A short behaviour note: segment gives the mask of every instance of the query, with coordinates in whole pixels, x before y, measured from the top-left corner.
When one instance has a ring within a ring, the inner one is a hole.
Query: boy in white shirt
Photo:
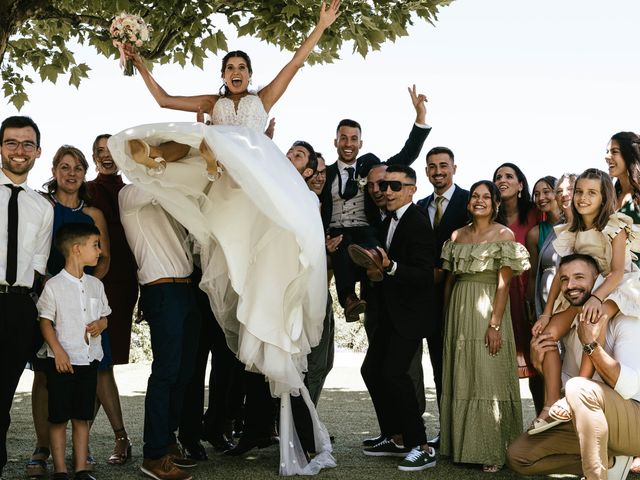
[[[70,223],[62,226],[58,231],[55,245],[65,257],[65,268],[47,282],[37,305],[40,319],[40,328],[47,345],[48,364],[46,370],[47,377],[51,451],[54,465],[54,479],[69,479],[65,462],[66,432],[67,423],[71,418],[76,480],[96,480],[86,469],[86,462],[89,432],[89,422],[93,417],[96,389],[98,363],[103,357],[100,335],[107,326],[106,316],[111,313],[102,282],[93,276],[84,274],[84,266],[96,266],[101,252],[99,245],[100,232],[94,225],[83,223]]]

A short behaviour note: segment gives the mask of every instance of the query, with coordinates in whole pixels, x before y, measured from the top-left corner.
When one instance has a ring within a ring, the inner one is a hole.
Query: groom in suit
[[[357,321],[367,304],[356,296],[355,287],[357,272],[347,253],[349,244],[356,243],[372,249],[376,246],[375,231],[369,224],[379,214],[377,208],[364,190],[368,173],[372,166],[381,163],[380,159],[372,153],[357,157],[362,144],[360,123],[345,118],[338,125],[334,144],[337,148],[338,158],[337,162],[327,167],[327,177],[325,186],[320,196],[322,221],[329,237],[343,236],[339,247],[331,256],[339,302],[344,307],[346,321]],[[425,122],[426,116],[426,96],[416,93],[415,85],[409,91],[416,114],[415,123],[405,144],[401,151],[386,161],[387,165],[410,165],[419,155],[430,128]]]
[[[373,284],[374,293],[379,300],[378,324],[372,335],[361,372],[375,408],[380,428],[386,438],[374,446],[364,449],[364,454],[372,456],[406,456],[399,466],[400,470],[413,471],[435,466],[435,451],[427,445],[426,433],[413,382],[409,374],[409,367],[416,354],[422,347],[422,341],[432,320],[433,302],[432,292],[433,282],[434,235],[424,212],[412,203],[412,197],[416,190],[416,175],[414,170],[405,165],[393,165],[388,167],[383,181],[379,183],[380,190],[384,192],[387,199],[387,215],[377,239],[384,248],[377,247],[381,255],[384,274],[382,280]],[[350,250],[356,249],[365,250],[355,245]]]
[[[456,170],[453,153],[449,148],[440,146],[432,148],[427,154],[426,161],[427,165],[425,169],[429,182],[433,185],[434,193],[417,202],[417,205],[425,209],[428,213],[430,225],[434,232],[436,241],[434,255],[435,313],[433,321],[429,323],[426,335],[430,358],[434,376],[438,407],[440,403],[442,384],[442,360],[444,283],[445,275],[440,257],[442,247],[445,241],[450,238],[453,231],[467,224],[469,220],[467,210],[469,192],[454,184],[453,180]],[[439,448],[439,434],[428,443]]]

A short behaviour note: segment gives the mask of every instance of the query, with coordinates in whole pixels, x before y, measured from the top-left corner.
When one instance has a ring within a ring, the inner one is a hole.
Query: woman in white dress
[[[320,340],[326,304],[326,272],[324,237],[317,199],[287,158],[263,132],[270,110],[280,97],[323,33],[338,18],[340,1],[332,0],[329,6],[322,5],[317,25],[289,62],[268,85],[253,96],[247,90],[252,71],[249,57],[242,52],[231,52],[224,57],[222,72],[224,84],[219,95],[175,96],[167,94],[154,79],[137,54],[128,53],[159,106],[191,112],[209,112],[212,125],[179,123],[145,125],[126,130],[110,138],[109,148],[117,164],[131,181],[151,193],[162,207],[189,230],[200,248],[203,276],[200,286],[209,296],[213,310],[226,335],[230,347],[249,370],[263,373],[269,381],[272,394],[280,397],[281,475],[317,473],[322,467],[335,466],[328,434],[318,418],[303,381],[307,354]],[[289,395],[302,395],[311,413],[317,455],[308,463],[295,433]]]

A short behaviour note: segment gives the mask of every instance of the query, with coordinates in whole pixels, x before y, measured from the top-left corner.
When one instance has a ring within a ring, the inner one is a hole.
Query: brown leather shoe
[[[158,459],[153,459],[145,458],[142,463],[141,470],[147,476],[157,480],[191,480],[192,476],[175,466],[172,460],[172,456],[168,454]]]
[[[366,308],[366,302],[360,299],[354,294],[350,294],[346,299],[344,311],[345,317],[346,322],[350,322],[348,323],[359,321],[360,317],[360,314],[364,313]]]
[[[366,249],[356,244],[351,244],[348,248],[348,252],[352,260],[355,264],[364,268],[367,270],[367,275],[370,280],[374,282],[379,282],[383,280],[384,274],[384,270],[382,266],[382,257],[380,253],[377,249]]]
[[[181,447],[177,444],[173,444],[168,447],[167,452],[175,466],[181,469],[195,468],[198,465],[196,460],[186,457]]]

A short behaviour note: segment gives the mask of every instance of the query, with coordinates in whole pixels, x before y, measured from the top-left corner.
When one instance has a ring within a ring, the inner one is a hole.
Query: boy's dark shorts
[[[49,422],[54,423],[66,423],[69,419],[82,420],[92,420],[94,415],[97,381],[97,369],[99,362],[94,360],[90,365],[73,366],[74,374],[57,372],[54,358],[48,358],[45,371],[47,379]]]

